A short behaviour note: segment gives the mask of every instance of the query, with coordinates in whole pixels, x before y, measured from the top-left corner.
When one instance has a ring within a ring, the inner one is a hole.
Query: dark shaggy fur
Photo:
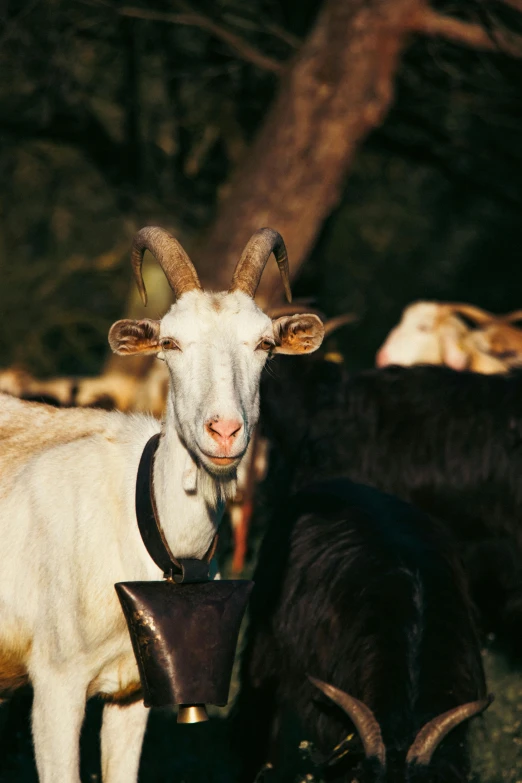
[[[480,609],[484,630],[500,632],[514,644],[522,643],[522,372],[508,377],[461,373],[438,367],[389,368],[369,371],[349,376],[341,367],[322,361],[299,360],[306,366],[283,366],[274,361],[262,382],[262,420],[279,452],[278,476],[298,488],[317,478],[344,475],[400,496],[447,523],[461,545],[476,602]],[[280,401],[286,398],[292,403],[287,407],[281,406]]]
[[[289,500],[271,521],[261,551],[250,610],[248,640],[242,663],[242,688],[236,710],[236,741],[245,761],[243,780],[252,781],[256,770],[267,757],[288,767],[289,746],[284,746],[284,716],[299,720],[296,739],[311,738],[325,755],[354,728],[348,718],[307,681],[307,674],[323,679],[365,702],[376,713],[387,749],[388,775],[378,775],[372,762],[365,761],[357,737],[350,743],[354,750],[334,772],[347,781],[379,783],[395,781],[454,783],[467,780],[466,725],[457,728],[439,745],[429,769],[405,770],[405,755],[419,728],[438,714],[485,695],[484,675],[464,580],[457,557],[444,531],[420,511],[374,489],[340,479],[319,484]]]

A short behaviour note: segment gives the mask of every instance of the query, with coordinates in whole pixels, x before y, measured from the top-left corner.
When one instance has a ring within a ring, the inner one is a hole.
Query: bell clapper
[[[178,710],[177,723],[186,724],[199,723],[204,722],[209,720],[206,708],[204,704],[198,704],[186,705],[180,704]]]

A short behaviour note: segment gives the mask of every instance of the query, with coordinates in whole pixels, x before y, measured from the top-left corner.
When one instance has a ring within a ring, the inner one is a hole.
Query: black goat
[[[250,609],[250,623],[242,666],[242,686],[236,709],[236,739],[244,760],[243,780],[251,782],[259,765],[266,760],[288,759],[283,716],[289,713],[300,722],[299,738],[311,738],[322,753],[328,753],[355,727],[357,736],[343,747],[343,759],[331,767],[332,774],[361,783],[459,783],[466,780],[469,769],[466,747],[467,720],[488,707],[481,658],[460,561],[444,531],[426,515],[394,497],[339,478],[313,486],[289,500],[271,522],[261,550]],[[345,711],[325,702],[307,676],[322,678],[316,684]]]
[[[402,497],[445,522],[461,545],[474,599],[480,610],[483,629],[503,634],[514,646],[522,644],[522,373],[505,376],[458,373],[443,367],[386,368],[349,375],[339,365],[309,361],[305,367],[278,367],[276,358],[262,384],[262,423],[277,448],[274,455],[279,485],[292,483],[297,489],[315,479],[343,475]],[[293,416],[283,415],[281,400],[290,399]]]

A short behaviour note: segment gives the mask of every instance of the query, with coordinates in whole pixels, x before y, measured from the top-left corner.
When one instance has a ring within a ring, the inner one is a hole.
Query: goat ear
[[[273,332],[276,344],[273,352],[284,354],[304,354],[313,352],[319,348],[324,338],[324,326],[320,318],[313,314],[299,314],[290,316],[284,316],[273,320]]]
[[[149,319],[136,320],[122,319],[113,324],[109,332],[108,340],[111,348],[114,353],[121,355],[146,354],[158,353],[161,349],[159,343],[160,322]]]
[[[450,313],[454,314],[456,316],[470,329],[476,329],[489,323],[496,320],[496,316],[490,312],[476,306],[463,303],[452,303],[447,306]]]

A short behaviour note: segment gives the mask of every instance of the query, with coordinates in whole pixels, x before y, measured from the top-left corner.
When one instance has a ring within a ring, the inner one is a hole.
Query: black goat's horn
[[[280,234],[271,228],[262,228],[255,232],[249,240],[237,265],[233,277],[230,292],[241,291],[253,298],[259,284],[262,273],[271,254],[273,252],[279,268],[287,300],[291,302],[292,298],[289,279],[288,257],[285,244]]]
[[[353,323],[359,320],[359,316],[353,313],[348,313],[336,316],[335,316],[326,320],[324,323],[325,339],[343,326]]]
[[[406,764],[428,765],[437,747],[450,732],[459,725],[486,710],[492,702],[494,697],[490,694],[486,699],[478,700],[461,705],[446,712],[436,717],[423,726],[417,734],[415,739],[408,752],[406,759]]]
[[[352,721],[360,737],[367,758],[377,758],[383,768],[385,766],[386,758],[386,751],[383,741],[380,727],[371,709],[362,702],[343,691],[323,681],[309,676],[309,680],[344,711]]]
[[[147,304],[147,296],[142,274],[142,264],[144,252],[147,248],[158,261],[177,299],[184,293],[191,290],[201,290],[201,285],[196,271],[187,254],[178,241],[164,229],[153,226],[148,226],[138,231],[133,240],[131,262],[137,286],[144,304]]]

